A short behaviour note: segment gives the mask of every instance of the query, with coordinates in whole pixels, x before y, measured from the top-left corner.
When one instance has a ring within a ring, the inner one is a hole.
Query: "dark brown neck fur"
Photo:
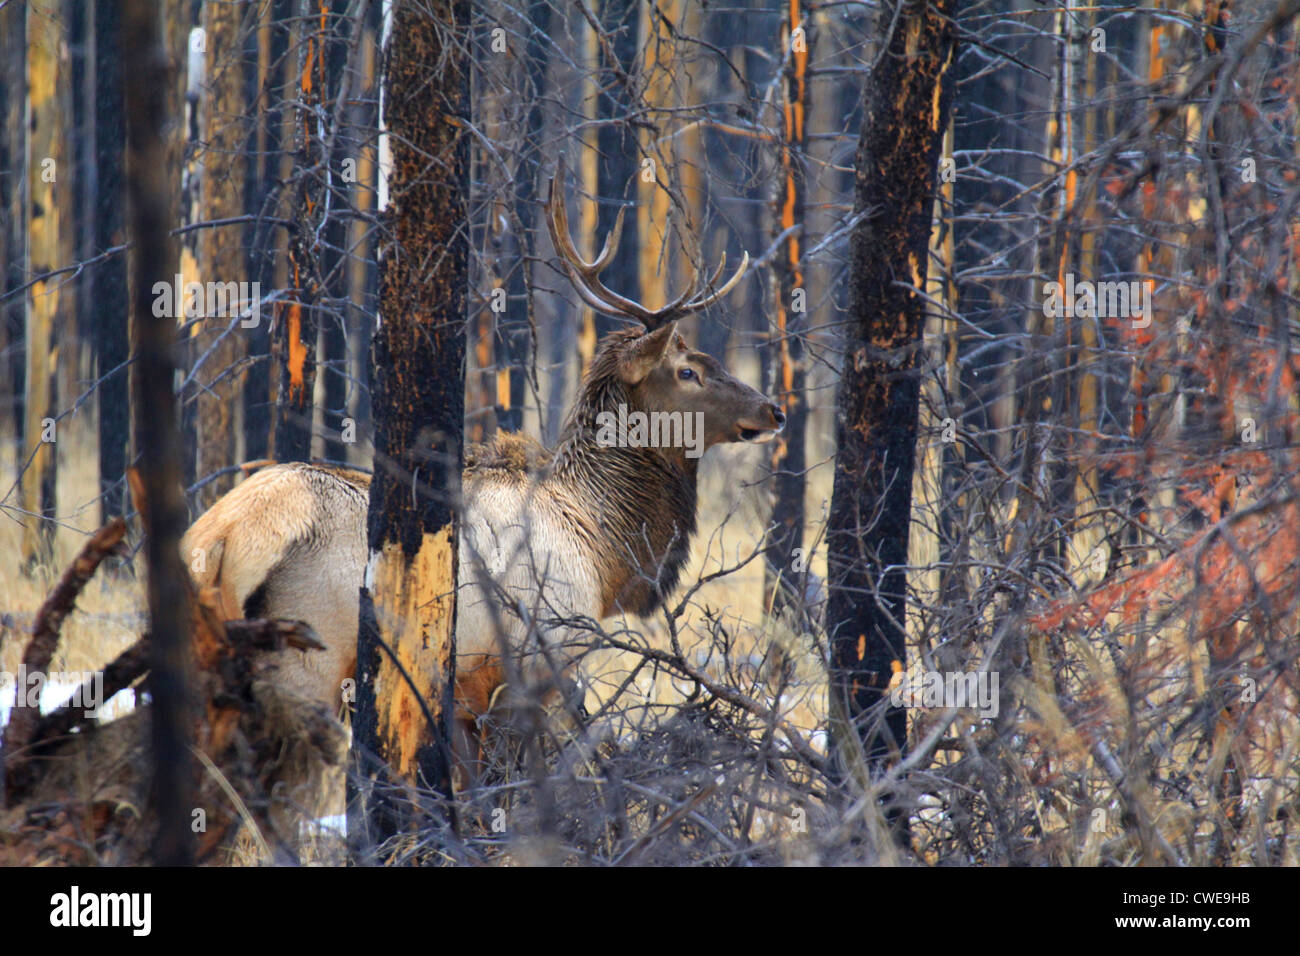
[[[689,554],[690,540],[696,528],[696,459],[689,459],[675,449],[606,447],[597,443],[597,415],[604,411],[616,413],[620,404],[637,411],[626,386],[616,374],[621,349],[644,333],[637,329],[613,332],[604,339],[581,386],[580,393],[562,433],[547,480],[557,481],[575,489],[580,501],[589,502],[598,525],[591,529],[602,571],[604,614],[621,610],[648,616],[676,586]]]

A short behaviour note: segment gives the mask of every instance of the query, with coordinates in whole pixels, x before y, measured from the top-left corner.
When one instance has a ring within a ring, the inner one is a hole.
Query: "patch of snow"
[[[79,681],[52,681],[41,684],[39,704],[42,715],[51,713],[68,702],[81,685]],[[99,718],[103,723],[131,712],[135,706],[135,697],[131,689],[126,689],[116,694],[97,709]],[[0,727],[7,725],[11,711],[14,709],[18,686],[12,675],[3,675],[9,679],[0,679]]]

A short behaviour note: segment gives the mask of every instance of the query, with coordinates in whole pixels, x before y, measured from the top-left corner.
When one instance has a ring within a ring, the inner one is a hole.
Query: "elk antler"
[[[700,311],[718,301],[738,284],[749,264],[748,253],[744,253],[740,266],[725,284],[706,295],[706,291],[716,286],[725,269],[726,257],[724,252],[716,272],[706,282],[703,272],[697,272],[695,279],[683,294],[660,309],[652,310],[609,289],[597,276],[605,268],[617,247],[621,234],[626,207],[620,208],[614,227],[603,243],[601,251],[594,261],[588,262],[577,253],[570,234],[562,186],[565,172],[565,161],[562,156],[557,164],[557,175],[550,180],[546,205],[548,228],[555,248],[580,298],[590,307],[602,313],[639,322],[651,332],[671,320]],[[560,193],[556,189],[556,178],[561,182]]]

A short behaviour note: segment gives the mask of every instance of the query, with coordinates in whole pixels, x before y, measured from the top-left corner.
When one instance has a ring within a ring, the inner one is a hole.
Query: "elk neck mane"
[[[597,352],[553,452],[523,435],[499,434],[489,445],[472,447],[467,454],[466,485],[481,481],[499,481],[522,485],[536,482],[540,499],[553,501],[555,515],[571,524],[573,532],[591,548],[602,571],[604,614],[624,611],[647,616],[677,584],[689,554],[690,541],[696,529],[696,461],[662,448],[601,446],[597,441],[597,416],[602,412],[617,412],[620,404],[635,410],[629,391],[616,372],[625,346],[645,333],[640,330],[619,330],[606,335]]]

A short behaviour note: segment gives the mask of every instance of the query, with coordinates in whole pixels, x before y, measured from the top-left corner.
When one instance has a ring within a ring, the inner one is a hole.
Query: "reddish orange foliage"
[[[1134,452],[1109,459],[1105,464],[1115,475],[1175,481],[1181,500],[1208,523],[1163,560],[1105,584],[1081,596],[1058,600],[1030,618],[1031,625],[1041,630],[1096,627],[1109,614],[1118,614],[1121,624],[1132,625],[1151,614],[1179,609],[1204,637],[1240,619],[1247,609],[1265,605],[1276,619],[1293,611],[1300,593],[1300,451],[1288,445],[1262,450],[1252,443],[1226,448],[1215,460],[1198,459],[1195,448],[1162,449],[1159,458]],[[1295,394],[1297,375],[1293,358],[1280,358],[1262,329],[1256,343],[1234,343],[1231,367],[1213,361],[1204,343],[1193,350],[1191,361],[1204,370],[1226,370],[1227,383],[1211,380],[1211,388],[1226,384],[1225,394],[1283,398]],[[1300,426],[1300,415],[1288,407],[1282,426],[1293,435]]]

